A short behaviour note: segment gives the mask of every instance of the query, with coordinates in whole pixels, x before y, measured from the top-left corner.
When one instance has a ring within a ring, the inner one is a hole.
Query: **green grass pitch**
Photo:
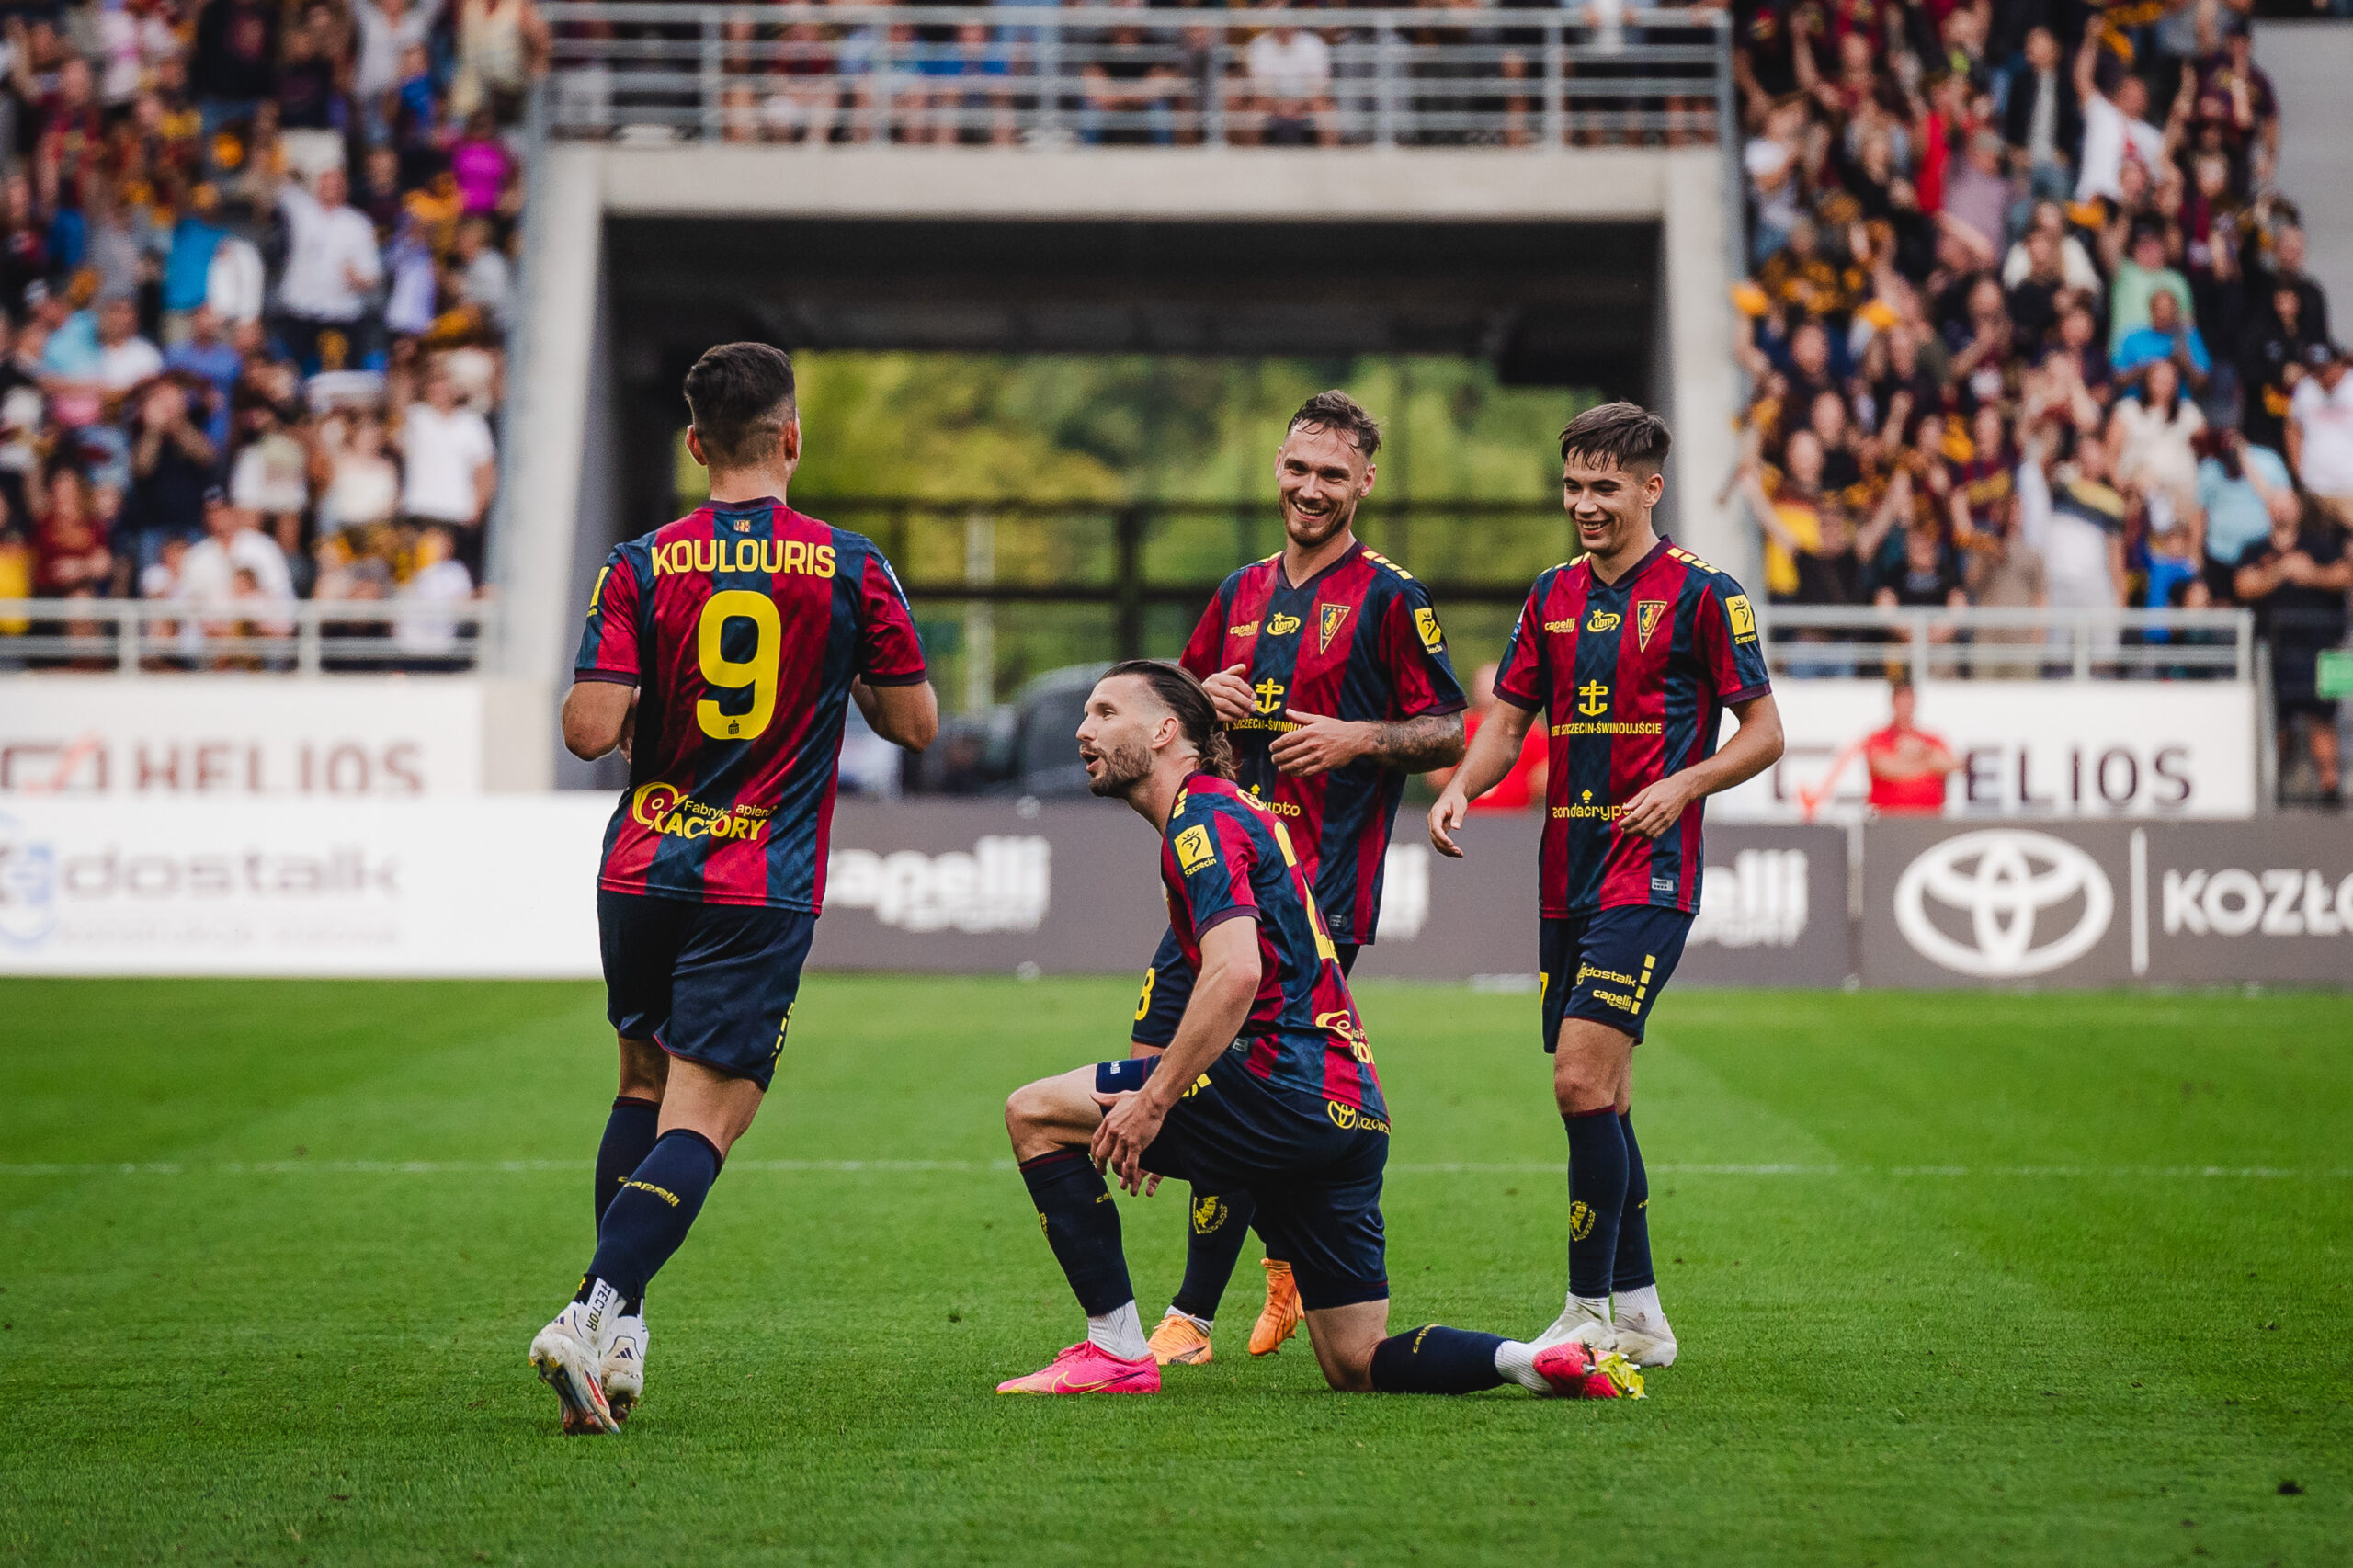
[[[1669,994],[1636,1071],[1662,1287],[1685,1351],[1640,1404],[1335,1395],[1323,1389],[1303,1340],[1259,1363],[1241,1350],[1258,1296],[1250,1265],[1225,1305],[1213,1367],[1176,1371],[1158,1399],[1001,1400],[991,1390],[1076,1336],[1079,1322],[1006,1156],[1001,1099],[1025,1078],[1120,1051],[1130,983],[813,976],[773,1096],[653,1296],[649,1399],[620,1438],[565,1440],[523,1354],[589,1254],[587,1169],[610,1092],[611,1051],[592,985],[0,982],[0,1562],[1074,1564],[1146,1568],[1188,1563],[2346,1563],[2353,1548],[2353,1000],[2339,996]],[[1564,1280],[1564,1144],[1534,1040],[1534,997],[1372,983],[1362,998],[1397,1122],[1386,1206],[1398,1327],[1430,1320],[1530,1335],[1552,1318]],[[1180,1269],[1182,1195],[1121,1202],[1143,1312],[1155,1317]]]

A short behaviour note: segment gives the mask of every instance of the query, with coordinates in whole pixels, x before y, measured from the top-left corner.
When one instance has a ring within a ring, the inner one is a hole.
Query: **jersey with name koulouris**
[[[1600,908],[1645,905],[1692,912],[1700,894],[1702,801],[1695,800],[1656,840],[1621,831],[1619,813],[1642,789],[1713,755],[1723,709],[1768,693],[1769,681],[1751,602],[1733,578],[1664,540],[1613,584],[1597,581],[1589,556],[1539,575],[1506,645],[1495,687],[1498,699],[1547,715],[1550,773],[1540,867],[1540,914],[1556,918]]]
[[[1184,781],[1165,830],[1162,869],[1173,931],[1188,967],[1199,975],[1203,934],[1230,919],[1254,919],[1261,969],[1258,990],[1237,1037],[1245,1070],[1274,1088],[1348,1109],[1348,1125],[1362,1118],[1384,1122],[1386,1112],[1369,1043],[1306,875],[1283,823],[1261,801],[1232,781],[1197,771]]]
[[[1270,753],[1274,741],[1297,726],[1293,711],[1350,721],[1389,722],[1461,710],[1466,704],[1426,587],[1408,573],[1359,544],[1302,585],[1289,584],[1279,555],[1239,568],[1222,584],[1192,635],[1180,662],[1199,678],[1245,663],[1256,710],[1229,728],[1242,783],[1280,817],[1308,868],[1309,877],[1336,941],[1363,944],[1375,939],[1387,848],[1407,775],[1369,757],[1309,778],[1281,774]]]
[[[708,903],[820,912],[847,701],[854,677],[874,686],[916,684],[926,672],[905,596],[881,552],[868,540],[765,499],[705,507],[614,550],[597,582],[576,665],[575,677],[638,686],[631,780],[607,832],[599,886],[606,890]]]

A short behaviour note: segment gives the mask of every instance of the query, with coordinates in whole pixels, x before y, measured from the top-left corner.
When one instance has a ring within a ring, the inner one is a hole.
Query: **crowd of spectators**
[[[2316,652],[2343,642],[2353,573],[2353,387],[2295,203],[2275,185],[2280,115],[2242,12],[2216,0],[2143,0],[2099,8],[2037,1],[1770,0],[1738,12],[1735,70],[1745,123],[1751,276],[1736,289],[1739,354],[1754,387],[1738,487],[1766,534],[1767,589],[1778,602],[1837,606],[2253,607],[2270,645],[2284,738],[2302,731],[2325,796],[2339,791],[2335,707],[2314,687]],[[1984,673],[2035,673],[2040,632],[1978,632],[2005,646]]]
[[[528,83],[546,63],[546,33],[529,0],[98,0],[74,7],[6,6],[0,55],[0,599],[142,597],[188,612],[149,626],[156,665],[218,663],[195,650],[197,630],[265,640],[291,634],[291,600],[429,601],[443,613],[400,618],[399,650],[425,664],[453,652],[459,633],[446,607],[475,597],[498,468],[491,422],[502,393],[522,183],[514,134]],[[282,664],[263,641],[228,663]],[[62,609],[55,630],[96,631]],[[0,635],[37,622],[0,617]]]

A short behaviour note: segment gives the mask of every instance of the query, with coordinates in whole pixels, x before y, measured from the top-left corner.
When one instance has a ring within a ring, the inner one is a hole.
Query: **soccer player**
[[[1361,545],[1352,528],[1358,506],[1374,488],[1380,426],[1348,395],[1333,390],[1309,399],[1292,417],[1275,461],[1285,550],[1231,574],[1209,604],[1182,656],[1183,666],[1203,681],[1236,753],[1239,781],[1285,824],[1325,916],[1344,975],[1376,933],[1386,852],[1406,775],[1458,762],[1463,753],[1463,701],[1427,589],[1408,573]],[[1173,1303],[1151,1339],[1163,1364],[1209,1362],[1213,1318],[1245,1242],[1254,1209],[1250,1194],[1196,1188],[1191,1198],[1187,1271]],[[1137,1056],[1165,1050],[1189,999],[1189,975],[1173,933],[1164,938],[1146,977],[1132,1037]],[[1288,1263],[1277,1253],[1267,1260],[1267,1299],[1248,1343],[1252,1355],[1273,1354],[1299,1327],[1302,1308]]]
[[[1181,1176],[1215,1192],[1247,1190],[1256,1199],[1256,1223],[1292,1267],[1313,1350],[1335,1389],[1459,1393],[1516,1381],[1539,1393],[1604,1398],[1641,1391],[1631,1367],[1573,1341],[1545,1347],[1435,1325],[1388,1336],[1388,1289],[1380,1196],[1388,1144],[1388,1116],[1368,1041],[1302,861],[1279,816],[1233,780],[1233,764],[1210,696],[1189,673],[1169,664],[1137,659],[1112,666],[1092,691],[1077,738],[1094,794],[1124,799],[1161,834],[1161,871],[1177,943],[1195,983],[1174,1037],[1161,1055],[1099,1063],[1028,1085],[1007,1099],[1006,1129],[1048,1240],[1087,1317],[1087,1335],[1039,1372],[998,1385],[1005,1393],[1157,1392],[1162,1378],[1138,1316],[1105,1167],[1131,1193],[1157,1176]]]
[[[566,1432],[612,1433],[642,1395],[647,1339],[642,1303],[648,1282],[684,1240],[733,1143],[750,1126],[779,1056],[820,905],[846,702],[854,699],[879,734],[916,750],[935,736],[938,712],[905,597],[886,560],[870,540],[790,510],[783,498],[802,450],[792,367],[779,349],[741,342],[708,350],[686,377],[689,451],[710,471],[710,504],[612,551],[597,582],[562,722],[566,746],[585,760],[622,748],[631,774],[606,836],[597,899],[603,966],[620,1054],[620,1086],[596,1161],[597,1248],[575,1297],[532,1342],[529,1358],[560,1400]]]
[[[1548,812],[1540,861],[1542,1034],[1570,1145],[1570,1282],[1563,1313],[1535,1343],[1579,1342],[1653,1368],[1671,1365],[1677,1344],[1658,1301],[1647,1233],[1647,1181],[1631,1119],[1632,1051],[1681,955],[1701,890],[1701,820],[1704,797],[1750,778],[1780,756],[1782,737],[1751,603],[1733,579],[1656,535],[1653,523],[1670,434],[1661,418],[1629,403],[1613,403],[1578,415],[1561,435],[1565,504],[1586,554],[1538,576],[1509,640],[1496,685],[1497,710],[1428,813],[1432,844],[1450,858],[1470,801],[1506,774],[1539,710],[1549,719]],[[1716,733],[1725,707],[1739,727],[1719,752]]]

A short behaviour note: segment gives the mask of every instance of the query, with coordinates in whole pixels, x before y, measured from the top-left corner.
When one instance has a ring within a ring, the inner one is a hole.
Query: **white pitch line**
[[[1899,1178],[2050,1178],[2081,1180],[2147,1178],[2297,1179],[2339,1180],[2353,1177],[2353,1168],[2188,1165],[2008,1165],[2005,1166],[1752,1164],[1654,1164],[1647,1167],[1654,1176],[1763,1177],[1886,1176]],[[0,1178],[116,1176],[389,1175],[424,1176],[575,1173],[594,1168],[585,1160],[404,1161],[293,1159],[271,1161],[199,1163],[159,1162],[0,1164]],[[1012,1161],[747,1159],[730,1161],[727,1169],[739,1173],[819,1174],[1010,1172]],[[1385,1167],[1391,1175],[1565,1175],[1565,1161],[1515,1163],[1472,1162],[1399,1162]]]

